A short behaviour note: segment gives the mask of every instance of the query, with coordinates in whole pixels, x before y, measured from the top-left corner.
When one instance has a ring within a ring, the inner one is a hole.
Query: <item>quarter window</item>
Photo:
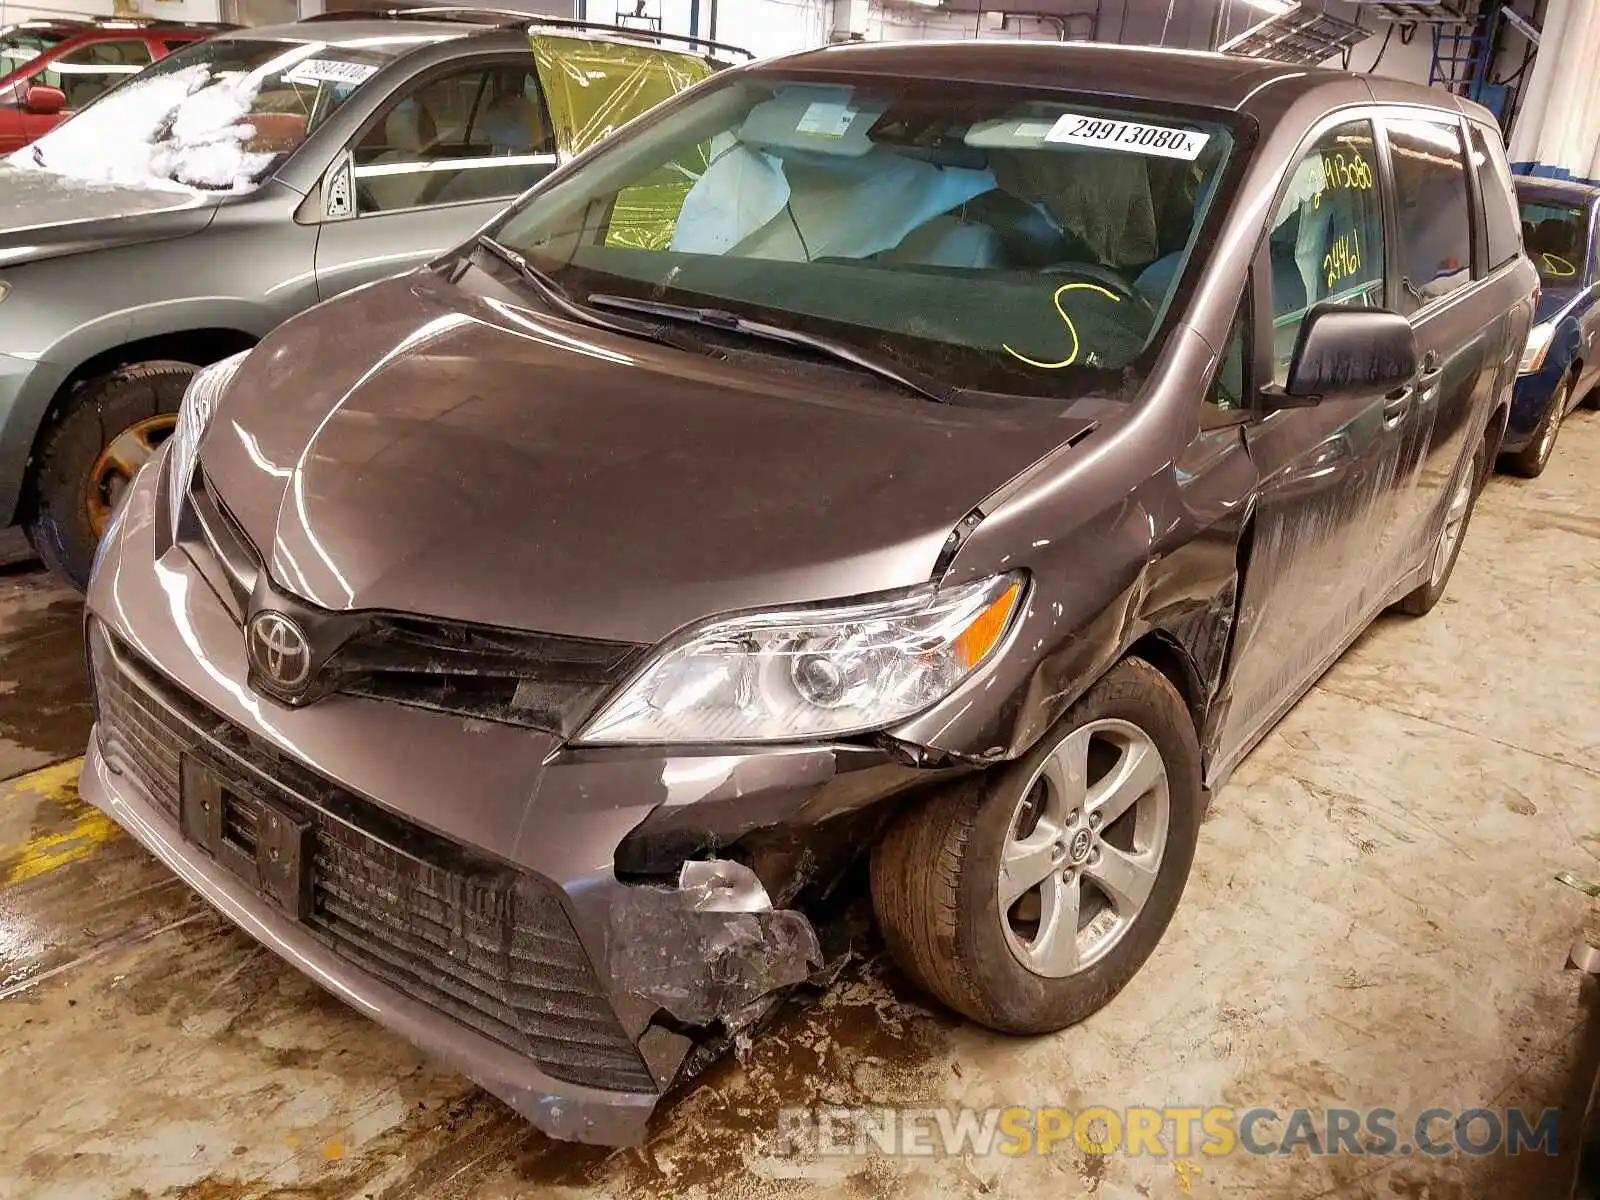
[[[1491,270],[1500,267],[1523,252],[1523,240],[1513,181],[1496,133],[1474,123],[1469,126],[1471,133],[1472,159],[1483,201],[1486,231],[1487,266]]]
[[[1379,308],[1384,300],[1384,231],[1373,127],[1369,120],[1342,124],[1321,136],[1294,169],[1268,234],[1274,333],[1274,378],[1280,384],[1286,380],[1289,360],[1307,309],[1320,302]]]
[[[392,105],[354,146],[357,207],[362,215],[517,196],[553,168],[556,160],[554,137],[532,63],[527,66],[478,68],[428,80]]]
[[[1397,253],[1401,275],[1401,311],[1411,312],[1466,285],[1471,279],[1472,220],[1465,164],[1458,125],[1424,120],[1392,119],[1385,122],[1391,143],[1397,201]]]
[[[1206,399],[1208,403],[1222,410],[1229,411],[1245,408],[1249,367],[1247,334],[1249,305],[1248,300],[1234,319],[1224,351]]]
[[[91,43],[66,53],[46,67],[34,82],[60,89],[67,97],[67,108],[74,111],[82,108],[128,76],[135,74],[153,61],[149,48],[143,40],[115,40]]]

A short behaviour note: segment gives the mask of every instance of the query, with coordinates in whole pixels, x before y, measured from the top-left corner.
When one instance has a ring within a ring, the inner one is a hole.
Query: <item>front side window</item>
[[[357,212],[367,214],[516,196],[551,170],[556,162],[556,142],[541,95],[532,57],[526,64],[471,68],[434,78],[411,90],[379,115],[354,146]]]
[[[59,89],[66,95],[68,110],[81,109],[129,75],[135,74],[152,62],[152,56],[148,46],[142,39],[93,42],[69,51],[50,63],[30,81]]]
[[[1401,275],[1401,308],[1408,313],[1446,296],[1470,282],[1472,255],[1472,213],[1459,127],[1452,123],[1392,118],[1385,121],[1391,146],[1397,202],[1397,253]]]
[[[1586,206],[1566,203],[1556,199],[1529,197],[1520,202],[1520,220],[1527,253],[1534,263],[1542,280],[1558,287],[1570,287],[1579,284],[1588,254],[1587,250],[1589,217]]]
[[[1160,339],[1235,142],[1228,124],[1166,109],[1138,110],[1077,100],[1020,98],[1014,91],[942,81],[863,77],[844,85],[775,73],[745,73],[712,83],[638,132],[604,143],[577,172],[513,209],[494,232],[582,301],[591,295],[725,309],[754,320],[841,341],[956,388],[1060,397],[1093,389],[1114,395],[1137,383],[1126,370]]]
[[[1321,302],[1378,308],[1384,304],[1385,254],[1382,202],[1372,122],[1363,120],[1342,124],[1321,135],[1293,170],[1269,231],[1270,281],[1273,307],[1275,382],[1285,383],[1290,358],[1307,310]]]
[[[135,79],[9,158],[8,162],[94,182],[163,186],[179,185],[209,190],[248,190],[265,178],[383,65],[415,46],[415,39],[364,39],[359,46],[246,38],[221,38],[197,43],[164,58]]]

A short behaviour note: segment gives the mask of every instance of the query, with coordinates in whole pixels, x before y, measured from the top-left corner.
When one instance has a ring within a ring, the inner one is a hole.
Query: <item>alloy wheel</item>
[[[1158,747],[1146,732],[1129,721],[1104,718],[1073,729],[1044,760],[1019,801],[1002,855],[997,883],[1001,924],[1009,948],[1021,964],[1037,975],[1059,979],[1087,969],[1103,958],[1127,933],[1151,896],[1167,843],[1171,804],[1167,770]]]
[[[1476,482],[1476,470],[1470,467],[1464,473],[1451,497],[1430,573],[1430,586],[1437,587],[1443,579],[1448,570],[1464,530]]]
[[[1549,458],[1557,438],[1566,403],[1566,396],[1563,390],[1552,399],[1551,406],[1540,431],[1536,454],[1537,464],[1542,468]]]
[[[90,526],[97,537],[102,535],[134,476],[171,434],[177,422],[173,414],[159,414],[140,421],[120,432],[107,444],[93,464],[87,480],[85,499]]]

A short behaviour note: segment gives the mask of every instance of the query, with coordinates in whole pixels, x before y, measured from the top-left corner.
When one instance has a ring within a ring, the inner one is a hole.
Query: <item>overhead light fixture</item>
[[[1289,0],[1245,0],[1245,4],[1274,16],[1284,15],[1294,9],[1297,5]]]

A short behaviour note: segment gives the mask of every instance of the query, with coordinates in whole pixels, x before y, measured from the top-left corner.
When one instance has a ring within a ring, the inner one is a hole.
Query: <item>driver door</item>
[[[1394,495],[1411,389],[1404,396],[1373,393],[1324,400],[1312,406],[1278,408],[1246,425],[1246,444],[1258,475],[1252,539],[1239,601],[1227,703],[1221,719],[1217,773],[1224,774],[1315,680],[1380,606],[1393,580],[1377,569],[1393,531]],[[1386,291],[1386,234],[1383,193],[1371,120],[1346,121],[1317,136],[1290,177],[1256,267],[1257,379],[1284,384],[1296,342],[1309,308],[1322,303],[1382,307]]]
[[[555,140],[531,55],[479,60],[425,75],[379,110],[325,176],[316,255],[317,292],[323,300],[374,280],[404,272],[462,242],[557,165]]]

